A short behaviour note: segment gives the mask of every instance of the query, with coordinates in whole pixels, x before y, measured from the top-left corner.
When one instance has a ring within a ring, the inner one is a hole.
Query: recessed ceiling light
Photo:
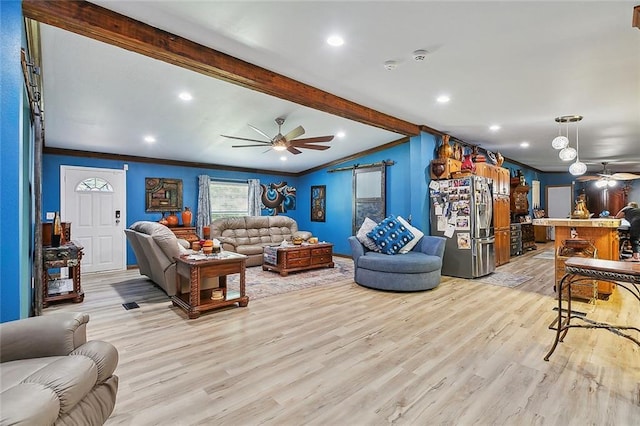
[[[280,159],[282,161],[287,161],[287,157],[285,156],[281,156]]]
[[[501,129],[501,126],[496,124],[492,125],[488,128],[492,131],[496,131]]]
[[[436,99],[438,103],[446,103],[450,101],[450,97],[447,95],[442,95],[438,96],[437,99]]]
[[[181,92],[179,95],[180,100],[189,101],[193,99],[193,97],[190,93],[186,92]]]
[[[341,131],[337,132],[336,136],[340,138],[344,138],[345,137],[345,133],[346,132]]]
[[[152,143],[156,142],[156,138],[153,136],[149,135],[144,137],[144,141],[148,143]]]
[[[335,47],[340,46],[344,44],[344,39],[341,37],[337,35],[333,35],[327,38],[327,43],[330,45]]]
[[[530,146],[529,142],[524,141],[520,143],[520,146],[524,148],[526,148]]]

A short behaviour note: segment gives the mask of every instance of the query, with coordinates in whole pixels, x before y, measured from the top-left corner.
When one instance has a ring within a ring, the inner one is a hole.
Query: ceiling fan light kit
[[[597,188],[612,187],[616,186],[617,182],[618,181],[606,179],[601,179],[603,180],[598,180],[595,184]]]

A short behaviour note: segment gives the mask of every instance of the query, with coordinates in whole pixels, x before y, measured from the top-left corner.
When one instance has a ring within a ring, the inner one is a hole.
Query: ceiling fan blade
[[[305,132],[304,128],[301,126],[299,126],[287,133],[284,137],[285,140],[290,141],[304,134]]]
[[[584,175],[576,178],[576,181],[584,181],[599,180],[602,178],[598,176]]]
[[[262,141],[254,139],[238,137],[225,135],[220,135],[223,137],[239,140],[249,141],[253,142],[257,142],[263,144],[271,144],[271,142],[269,141]]]
[[[302,148],[303,149],[321,150],[325,150],[330,148],[329,146],[319,145],[299,144],[291,144],[290,147]]]
[[[334,136],[323,136],[319,137],[316,137],[301,139],[292,140],[289,142],[294,143],[309,143],[328,142],[332,140],[333,140]]]
[[[248,124],[249,127],[266,138],[266,139],[270,141],[272,138],[262,131],[254,126],[250,124]]]
[[[620,180],[629,180],[640,179],[640,175],[638,175],[630,173],[615,173],[609,177],[613,178],[611,179]]]
[[[262,144],[252,144],[250,145],[232,145],[233,148],[244,147],[264,147],[264,145]]]
[[[287,146],[287,151],[288,151],[293,154],[301,154],[302,152],[295,148],[296,147],[290,146],[288,148]]]

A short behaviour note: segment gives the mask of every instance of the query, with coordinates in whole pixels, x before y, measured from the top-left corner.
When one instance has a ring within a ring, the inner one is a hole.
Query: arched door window
[[[77,185],[75,190],[78,192],[113,192],[113,188],[111,184],[105,180],[101,178],[96,177],[92,177],[83,180]]]

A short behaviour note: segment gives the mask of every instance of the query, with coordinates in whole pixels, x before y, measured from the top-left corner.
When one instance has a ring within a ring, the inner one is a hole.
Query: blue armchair
[[[354,236],[349,237],[354,263],[355,282],[360,285],[371,288],[385,290],[405,292],[418,291],[432,289],[439,285],[441,276],[442,260],[444,254],[446,238],[425,235],[417,245],[409,252],[405,254],[388,255],[369,250]]]

